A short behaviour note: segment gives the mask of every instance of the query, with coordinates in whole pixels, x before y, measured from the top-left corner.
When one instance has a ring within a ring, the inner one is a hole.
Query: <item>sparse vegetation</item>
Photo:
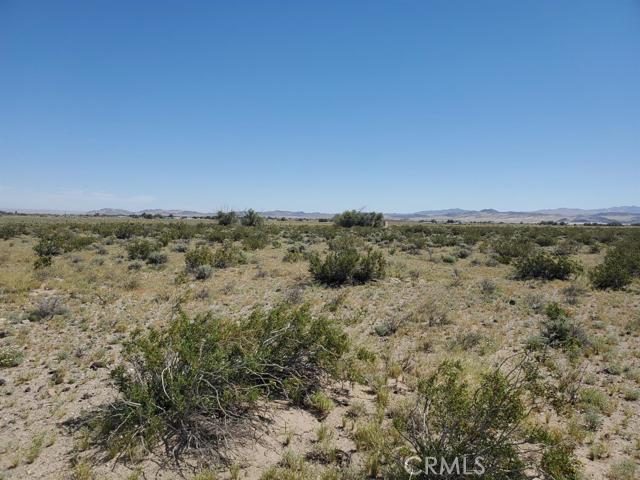
[[[430,404],[430,431],[470,432],[464,442],[445,441],[443,452],[492,444],[502,427],[509,428],[503,460],[543,479],[576,479],[576,457],[583,465],[587,479],[594,471],[624,476],[621,459],[632,456],[638,439],[632,419],[639,414],[638,324],[634,261],[637,227],[538,225],[472,225],[433,223],[354,224],[348,230],[325,222],[264,218],[249,226],[222,218],[170,219],[148,214],[127,220],[20,216],[0,217],[0,386],[3,406],[12,420],[11,433],[0,447],[11,454],[0,466],[21,479],[28,469],[46,477],[53,462],[62,476],[73,478],[150,478],[162,467],[162,475],[173,479],[187,465],[161,462],[160,446],[172,457],[189,458],[202,478],[306,478],[317,479],[405,478],[397,460],[418,450],[408,438],[432,448],[419,424],[405,423],[414,409]],[[539,372],[536,382],[523,382],[520,397],[523,414],[502,394],[511,370],[502,368],[501,377],[486,368],[522,350],[528,351]],[[60,448],[51,449],[38,435],[61,424],[91,426],[59,435]],[[88,414],[89,423],[79,421],[78,412],[112,398],[114,385],[119,396]],[[471,435],[479,422],[490,417],[489,430],[480,441]],[[258,454],[262,440],[283,459]],[[51,461],[62,450],[75,453],[63,463]],[[438,368],[446,357],[451,359],[452,376]],[[468,410],[472,409],[470,423],[455,424]],[[526,449],[509,450],[512,441],[525,442]],[[104,379],[116,365],[112,386]],[[437,378],[430,390],[423,386],[434,374]],[[487,405],[503,401],[496,414]],[[480,393],[491,384],[494,393]],[[224,463],[242,457],[248,462]],[[116,462],[102,463],[103,454]]]

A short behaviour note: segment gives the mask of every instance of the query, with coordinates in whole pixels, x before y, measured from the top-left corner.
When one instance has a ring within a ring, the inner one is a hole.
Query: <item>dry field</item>
[[[0,479],[139,479],[143,478],[324,479],[399,478],[398,459],[412,449],[406,424],[397,421],[441,363],[459,361],[461,376],[470,388],[482,384],[484,374],[503,361],[510,365],[523,359],[536,367],[544,392],[522,392],[527,418],[513,426],[526,441],[516,447],[538,443],[542,456],[517,473],[485,478],[634,479],[640,476],[640,286],[636,277],[621,289],[594,288],[590,274],[620,240],[639,237],[638,227],[462,225],[394,225],[383,228],[341,228],[328,223],[268,221],[262,226],[219,226],[215,220],[61,218],[3,216],[0,225]],[[122,349],[136,330],[161,332],[179,317],[194,319],[200,314],[224,320],[231,333],[258,308],[265,314],[276,308],[304,312],[305,318],[324,318],[347,335],[349,344],[338,363],[325,370],[322,360],[301,397],[293,397],[279,380],[252,399],[231,400],[230,407],[251,419],[233,421],[216,451],[188,447],[176,457],[151,435],[124,446],[95,422],[123,397],[110,372],[121,364],[131,369]],[[354,237],[355,252],[380,252],[385,271],[337,285],[326,285],[309,271],[315,251],[321,262],[333,237]],[[534,252],[544,252],[571,265],[564,279],[516,278],[516,267]],[[186,257],[199,246],[218,256],[187,268]]]

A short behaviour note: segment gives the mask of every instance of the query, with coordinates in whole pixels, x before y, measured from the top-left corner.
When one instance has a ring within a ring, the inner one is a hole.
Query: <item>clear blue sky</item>
[[[216,209],[220,207],[332,211],[364,207],[391,213],[443,208],[534,209],[552,207],[600,207],[640,203],[640,0],[611,0],[230,1],[0,0],[0,208],[49,208],[80,210],[104,207]]]

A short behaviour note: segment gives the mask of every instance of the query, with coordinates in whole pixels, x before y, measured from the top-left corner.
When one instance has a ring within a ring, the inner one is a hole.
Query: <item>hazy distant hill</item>
[[[438,210],[425,210],[412,213],[386,213],[384,217],[390,220],[413,221],[431,221],[444,222],[448,220],[466,222],[539,223],[545,221],[549,221],[573,223],[614,223],[631,224],[640,223],[640,206],[620,206],[597,209],[587,209],[567,208],[547,209],[527,212],[523,211],[499,211],[494,209],[468,210],[458,208]],[[178,217],[183,218],[196,218],[216,215],[214,212],[201,212],[190,210],[168,209],[147,209],[135,212],[123,209],[105,208],[98,210],[94,210],[84,213],[88,215],[111,216],[125,216],[147,214]],[[307,219],[327,219],[333,217],[333,213],[276,210],[259,212],[263,216],[276,218]],[[17,212],[26,213],[66,214],[73,213],[46,209],[39,210],[35,209],[23,210]],[[76,214],[82,214],[81,212],[72,212]]]

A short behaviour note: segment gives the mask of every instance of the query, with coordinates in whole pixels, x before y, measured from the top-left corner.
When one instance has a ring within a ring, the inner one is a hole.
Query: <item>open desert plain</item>
[[[220,212],[218,219],[50,217],[7,215],[0,217],[0,475],[4,478],[100,479],[104,478],[297,479],[428,478],[422,456],[443,457],[450,467],[459,455],[475,458],[466,468],[485,468],[484,478],[598,479],[627,480],[637,478],[640,440],[640,287],[635,277],[639,272],[640,230],[632,226],[384,224],[374,216],[350,211],[330,222],[264,220],[252,211],[238,222],[234,214]],[[444,478],[472,478],[459,471]]]

